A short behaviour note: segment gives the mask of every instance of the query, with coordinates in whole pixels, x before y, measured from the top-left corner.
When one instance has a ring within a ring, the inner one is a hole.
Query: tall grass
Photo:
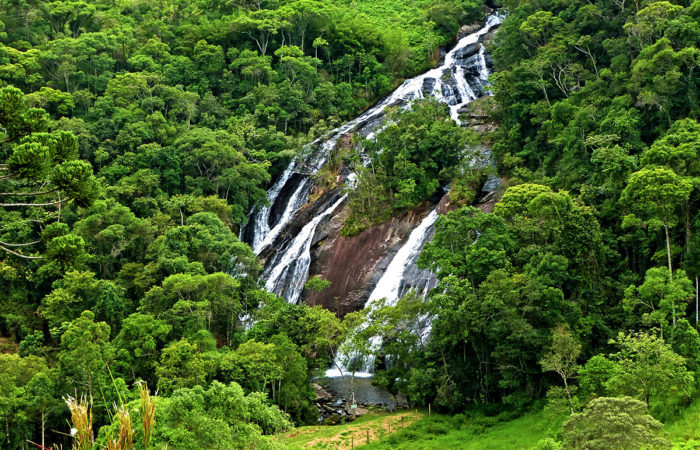
[[[502,413],[495,416],[488,416],[480,412],[469,412],[448,416],[433,413],[431,417],[424,417],[415,423],[363,448],[370,449],[461,449],[480,450],[503,449],[532,449],[541,438],[554,436],[561,427],[561,417],[553,420],[546,417],[541,411],[528,413],[518,416],[508,413]]]
[[[94,444],[93,425],[92,399],[82,395],[79,400],[71,396],[63,397],[71,413],[71,430],[70,434],[73,438],[72,450],[91,450]],[[133,450],[136,431],[132,424],[129,408],[120,400],[121,406],[114,405],[115,412],[111,419],[117,426],[117,436],[113,437],[112,432],[108,432],[106,444],[107,450]],[[155,413],[156,407],[155,396],[151,397],[146,383],[142,381],[137,383],[140,397],[141,415],[141,422],[143,429],[143,446],[145,450],[149,450],[152,436],[155,426]]]
[[[144,437],[144,449],[149,450],[150,439],[155,426],[155,409],[156,407],[154,399],[151,398],[146,382],[138,382],[140,397],[142,417],[142,422]]]
[[[118,424],[118,435],[116,439],[110,436],[107,441],[107,450],[129,450],[133,449],[135,432],[132,426],[129,410],[125,405],[119,407],[115,406],[116,413],[114,417]]]
[[[63,397],[71,413],[71,424],[72,422],[71,434],[73,437],[73,444],[72,448],[75,450],[91,450],[93,443],[93,424],[92,397],[88,400],[86,396],[82,395],[79,400],[71,396]]]

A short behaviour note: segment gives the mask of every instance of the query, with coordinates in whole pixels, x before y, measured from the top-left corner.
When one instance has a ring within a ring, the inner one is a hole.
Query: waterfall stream
[[[276,242],[302,207],[307,204],[314,181],[313,177],[326,162],[331,152],[340,138],[352,132],[368,137],[380,125],[384,110],[388,107],[398,105],[406,108],[413,100],[431,96],[449,106],[451,117],[458,121],[460,109],[475,99],[486,94],[488,71],[484,46],[479,43],[480,38],[501,22],[503,17],[496,13],[487,17],[483,27],[478,31],[460,39],[454,48],[448,52],[440,66],[414,78],[405,81],[390,95],[355,119],[335,129],[310,144],[307,148],[308,157],[294,159],[268,191],[269,206],[260,207],[251,214],[248,224],[241,234],[258,255]],[[310,250],[316,229],[323,220],[329,218],[344,200],[344,196],[323,205],[314,219],[309,222],[294,236],[282,244],[268,261],[263,275],[267,289],[291,302],[298,302],[307,278],[310,259]],[[394,275],[381,285],[383,290],[398,298],[408,284],[401,275]],[[419,274],[428,281],[432,278],[427,274]],[[409,272],[414,276],[420,275],[414,270]],[[400,274],[408,274],[404,266]],[[438,215],[434,212],[425,218],[434,216]],[[386,272],[392,268],[393,260]],[[432,227],[432,221],[426,230]]]
[[[417,269],[416,263],[424,246],[433,236],[435,222],[439,216],[436,210],[432,210],[411,233],[406,241],[396,254],[368,298],[365,308],[376,309],[378,300],[385,299],[384,305],[394,306],[401,297],[411,288],[424,297],[437,283],[437,279],[430,271]],[[353,361],[353,355],[338,354],[333,367],[325,372],[328,377],[342,376],[351,372],[346,368]],[[365,377],[372,376],[372,369],[374,365],[374,359],[371,355],[362,364],[363,368],[353,374],[357,377]],[[369,344],[372,350],[377,350],[382,343],[380,338],[374,337]],[[422,337],[426,330],[413,330]],[[424,328],[429,326],[428,320],[421,320],[426,323]]]

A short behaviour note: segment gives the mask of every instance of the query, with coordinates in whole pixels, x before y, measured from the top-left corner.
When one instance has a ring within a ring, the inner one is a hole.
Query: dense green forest
[[[439,282],[426,301],[410,292],[396,304],[337,317],[325,308],[288,303],[263,289],[261,260],[237,237],[251,210],[267,202],[266,189],[308,142],[357,115],[412,76],[434,66],[462,25],[482,21],[487,9],[479,0],[273,0],[199,1],[0,0],[0,418],[0,448],[70,447],[79,448],[276,448],[269,436],[319,419],[312,384],[342,351],[376,356],[374,383],[414,405],[460,416],[471,410],[517,415],[542,408],[563,424],[540,448],[653,448],[670,446],[660,424],[674,419],[694,400],[700,378],[700,343],[697,296],[700,271],[700,2],[505,0],[499,7],[506,17],[489,49],[495,63],[491,97],[478,101],[499,128],[481,136],[454,123],[444,105],[428,100],[389,113],[378,138],[358,143],[370,166],[350,150],[329,163],[351,166],[358,176],[342,234],[350,236],[424,203],[447,184],[456,208],[437,220],[435,236],[422,253],[419,264],[436,272]],[[491,214],[473,207],[487,170],[466,169],[461,160],[464,148],[490,147],[504,193]],[[424,317],[433,317],[430,336],[423,340],[412,331]],[[602,421],[620,416],[621,428],[612,430]],[[324,289],[324,279],[312,278],[307,287]],[[367,344],[381,336],[381,347]]]

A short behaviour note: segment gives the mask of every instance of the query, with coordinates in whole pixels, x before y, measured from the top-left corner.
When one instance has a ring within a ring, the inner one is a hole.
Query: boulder
[[[357,418],[358,417],[365,415],[369,413],[369,410],[365,408],[361,407],[359,407],[354,410],[354,414]]]
[[[479,23],[475,23],[473,24],[467,25],[463,25],[459,30],[458,37],[463,37],[471,34],[476,32],[481,29],[483,25]]]
[[[316,402],[324,403],[332,401],[333,397],[330,393],[326,391],[323,387],[316,383],[312,383],[311,385],[314,390],[316,394]]]
[[[336,413],[331,415],[327,417],[323,420],[323,425],[335,425],[339,424],[342,420],[343,416],[340,416],[342,415]]]
[[[478,43],[469,44],[462,48],[454,52],[454,59],[465,59],[470,57],[478,53],[481,48],[482,44],[477,42]]]

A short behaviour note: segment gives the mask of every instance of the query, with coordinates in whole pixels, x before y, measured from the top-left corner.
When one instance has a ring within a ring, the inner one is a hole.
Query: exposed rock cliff
[[[320,226],[312,252],[312,262],[310,268],[310,275],[319,275],[331,282],[331,286],[319,293],[306,291],[305,302],[311,305],[321,305],[342,316],[363,307],[371,291],[381,277],[392,258],[413,228],[421,221],[432,205],[426,204],[401,216],[395,217],[385,224],[370,227],[355,236],[345,237],[338,234],[346,215],[345,211],[333,217],[327,224]]]

